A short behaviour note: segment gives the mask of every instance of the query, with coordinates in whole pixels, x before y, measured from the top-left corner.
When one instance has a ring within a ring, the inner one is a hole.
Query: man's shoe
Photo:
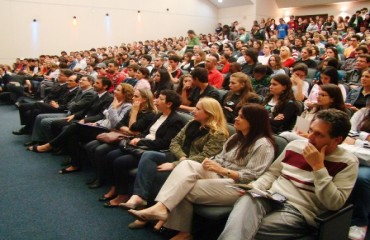
[[[12,131],[12,134],[17,135],[28,135],[29,133],[29,131],[25,128],[23,127],[17,131]]]
[[[91,189],[95,189],[100,187],[103,186],[102,182],[98,179],[96,179],[96,180],[87,186]]]

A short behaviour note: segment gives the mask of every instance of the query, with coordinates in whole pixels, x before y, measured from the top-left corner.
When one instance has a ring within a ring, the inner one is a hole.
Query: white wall
[[[158,39],[163,37],[180,36],[185,36],[188,29],[193,29],[198,33],[205,33],[212,32],[218,20],[216,7],[206,0],[123,0],[5,0],[0,0],[0,21],[2,25],[2,33],[0,39],[0,63],[12,63],[18,57],[36,57],[42,54],[59,54],[62,49],[67,51],[88,49],[101,46],[118,45],[123,42],[130,42],[135,40]],[[73,16],[77,17],[77,24],[73,25]],[[141,21],[138,21],[138,10],[141,11]],[[109,13],[109,22],[104,14]],[[33,23],[32,19],[37,19],[37,23]]]
[[[285,17],[291,15],[304,15],[323,14],[334,15],[336,20],[338,16],[350,16],[350,17],[354,14],[356,10],[359,10],[365,7],[369,8],[369,2],[367,1],[363,2],[357,2],[351,1],[353,2],[344,2],[336,3],[328,5],[314,6],[309,6],[298,8],[281,8],[282,13],[283,17]]]
[[[218,19],[220,23],[225,24],[231,25],[232,22],[237,21],[239,22],[240,26],[245,26],[246,30],[250,30],[252,26],[253,22],[256,18],[255,14],[256,10],[255,4],[251,5],[248,5],[235,7],[225,8],[220,8],[218,11]]]

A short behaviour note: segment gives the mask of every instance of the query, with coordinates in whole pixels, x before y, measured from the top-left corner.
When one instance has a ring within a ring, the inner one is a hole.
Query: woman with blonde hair
[[[295,61],[293,57],[292,58],[291,50],[290,48],[286,46],[282,46],[280,49],[280,53],[281,61],[283,67],[288,67],[288,68],[292,67]]]
[[[266,170],[274,158],[275,152],[274,142],[272,136],[268,113],[261,105],[255,104],[246,104],[239,112],[234,125],[237,132],[224,145],[221,153],[212,158],[205,158],[202,163],[190,160],[182,160],[169,176],[156,198],[157,203],[150,208],[139,211],[129,209],[129,213],[141,220],[157,220],[166,221],[165,227],[178,230],[179,234],[173,239],[191,239],[191,232],[193,209],[193,204],[202,204],[228,206],[232,206],[241,195],[238,191],[227,186],[237,182],[248,183],[254,180]]]
[[[243,106],[248,103],[259,103],[261,100],[259,96],[254,92],[250,78],[245,74],[241,72],[237,72],[232,74],[230,78],[229,88],[230,88],[229,92],[225,96],[222,102],[223,104],[223,109],[226,119],[228,123],[233,123],[238,113],[239,109]]]
[[[135,180],[133,196],[125,203],[119,205],[128,209],[135,209],[141,207],[145,207],[151,196],[155,196],[173,169],[182,161],[186,159],[190,159],[197,162],[202,162],[205,158],[213,156],[221,152],[222,146],[228,137],[228,133],[226,127],[226,122],[224,118],[220,104],[215,100],[211,98],[201,98],[194,113],[194,119],[187,124],[177,135],[171,142],[169,152],[164,153],[155,151],[149,151],[144,153],[140,160],[138,168],[138,173]],[[147,222],[135,221],[129,225],[129,228],[139,228],[144,226]]]

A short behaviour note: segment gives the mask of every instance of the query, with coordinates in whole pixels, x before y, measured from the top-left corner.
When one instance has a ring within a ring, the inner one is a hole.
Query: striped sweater
[[[266,172],[253,183],[254,187],[263,190],[269,190],[273,192],[277,192],[287,197],[289,203],[296,207],[304,216],[308,224],[315,226],[314,217],[328,210],[338,210],[344,205],[350,194],[357,178],[358,168],[358,159],[352,154],[340,147],[339,147],[332,153],[325,158],[325,168],[321,169],[317,171],[313,171],[311,167],[305,160],[302,154],[304,148],[307,144],[307,141],[297,140],[289,143],[282,153]]]

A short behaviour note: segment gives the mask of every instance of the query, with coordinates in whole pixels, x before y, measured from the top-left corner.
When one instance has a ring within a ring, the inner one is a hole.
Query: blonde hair
[[[150,89],[149,89],[143,88],[145,89],[140,89],[136,90],[139,91],[141,97],[146,99],[145,105],[144,105],[141,107],[142,111],[157,112],[157,110],[155,106],[154,105],[154,98],[153,94]]]
[[[216,100],[212,98],[206,97],[202,97],[198,102],[206,113],[208,117],[207,122],[206,120],[205,126],[209,128],[211,134],[214,134],[218,132],[224,133],[227,138],[229,135],[227,128],[227,123],[221,106],[219,102]]]

